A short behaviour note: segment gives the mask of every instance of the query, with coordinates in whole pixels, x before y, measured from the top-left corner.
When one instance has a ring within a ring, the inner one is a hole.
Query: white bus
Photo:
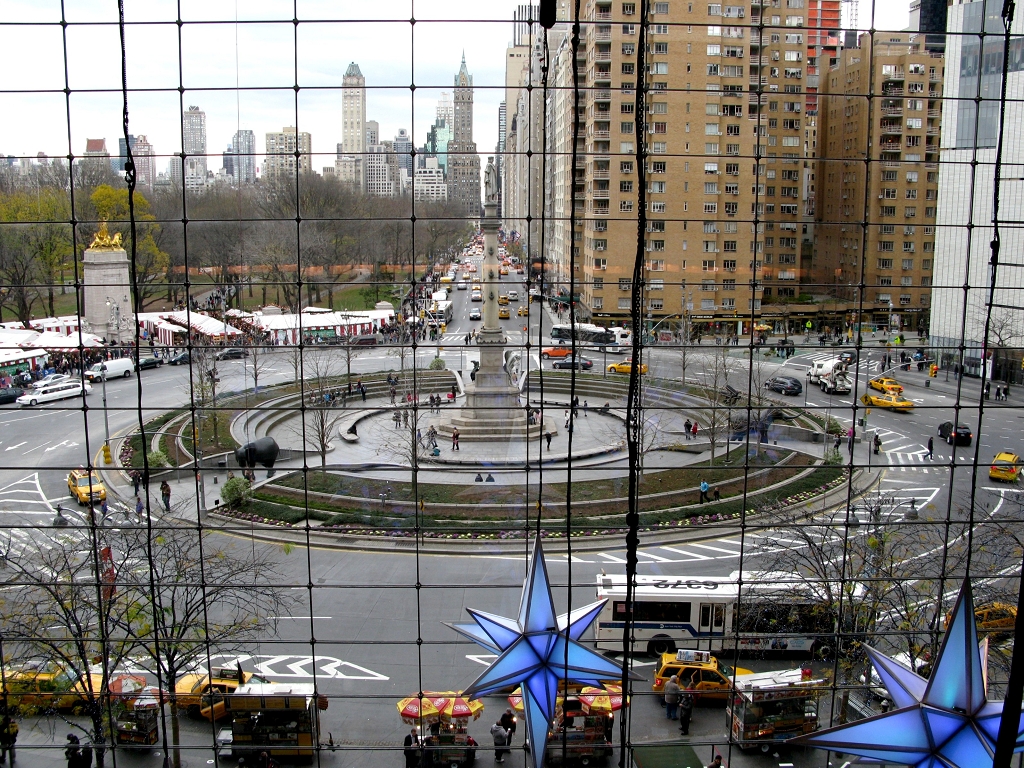
[[[453,302],[449,301],[434,301],[426,311],[426,319],[430,322],[436,324],[448,324],[452,322],[453,316]]]
[[[553,325],[550,332],[550,336],[553,341],[565,343],[572,341],[574,326],[577,344],[597,347],[598,351],[603,352],[615,353],[619,352],[618,338],[616,334],[602,327],[586,323],[576,323],[575,326],[564,324]]]
[[[654,655],[684,649],[719,651],[737,650],[742,653],[786,652],[811,655],[835,630],[835,619],[815,585],[791,574],[744,572],[742,594],[739,587],[739,571],[726,576],[675,577],[659,576],[637,576],[633,599],[632,631],[635,649]],[[606,650],[621,650],[626,616],[626,576],[599,574],[597,584],[597,597],[608,599],[595,624],[595,647]],[[858,586],[854,594],[863,592]]]

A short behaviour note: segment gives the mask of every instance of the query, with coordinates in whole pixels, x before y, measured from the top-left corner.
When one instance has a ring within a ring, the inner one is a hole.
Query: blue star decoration
[[[987,700],[970,583],[965,579],[953,611],[950,623],[929,679],[925,679],[904,665],[867,646],[865,650],[896,707],[889,712],[796,738],[790,742],[859,756],[862,763],[892,763],[924,768],[991,768],[1004,703]],[[1019,721],[1015,752],[1024,751],[1024,720]]]
[[[548,730],[555,713],[560,681],[599,686],[604,681],[620,680],[622,672],[618,664],[578,642],[584,631],[592,624],[607,601],[602,600],[562,615],[556,616],[540,538],[535,543],[523,590],[518,617],[511,619],[467,608],[476,624],[447,624],[451,629],[499,656],[463,693],[468,697],[478,697],[521,686],[527,732],[532,746],[531,759],[534,768],[539,768],[543,764],[548,738]]]

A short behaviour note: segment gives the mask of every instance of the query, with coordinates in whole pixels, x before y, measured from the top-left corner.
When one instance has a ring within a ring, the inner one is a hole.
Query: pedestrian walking
[[[419,749],[420,743],[417,731],[414,727],[409,734],[405,736],[403,753],[405,758],[406,768],[416,768],[419,762]]]
[[[160,489],[161,496],[165,510],[165,511],[170,512],[171,489],[166,480],[161,482]]]
[[[1001,399],[1002,392],[1002,388],[1000,384],[997,384],[995,394],[995,400],[998,401]]]
[[[933,438],[929,437],[927,445],[927,457],[929,460],[933,460]],[[955,429],[954,434],[955,436]]]
[[[984,399],[989,401],[991,383],[986,380],[984,387]]]
[[[365,402],[367,398],[365,385],[364,387],[360,381],[359,385],[359,389],[362,401]]]
[[[141,522],[143,518],[143,514],[144,506],[140,496],[136,496],[136,503],[135,510],[138,521]]]
[[[453,384],[451,388],[451,398],[453,402],[456,399],[457,395],[457,389],[456,385]]]
[[[517,720],[511,708],[507,708],[504,714],[501,716],[500,723],[507,733],[507,738],[506,745],[510,747],[516,730]]]
[[[686,440],[690,440],[691,438],[692,423],[688,418],[684,424],[684,435]]]
[[[706,768],[722,768],[722,756],[719,754],[714,757],[711,763]]]
[[[511,752],[507,747],[507,740],[508,736],[506,731],[502,726],[499,719],[490,729],[490,733],[495,749],[495,762],[501,763],[504,762],[504,754]]]
[[[678,683],[678,677],[673,674],[665,684],[663,690],[663,694],[666,710],[666,717],[671,720],[678,720],[678,710],[679,696],[681,689]]]
[[[583,404],[583,412],[585,417],[588,417],[588,408],[589,410],[588,401],[584,399]]]
[[[409,411],[402,411],[402,426],[407,428],[409,423]]]
[[[545,432],[546,448],[549,452],[552,440],[552,434],[549,432]]]
[[[459,442],[459,436],[460,434],[458,428],[453,427],[452,436],[452,451],[460,451]]]
[[[568,430],[570,423],[570,413],[567,408],[564,413],[564,428]]]
[[[10,756],[10,761],[13,766],[15,759],[15,745],[19,729],[18,723],[6,714],[0,722],[0,763],[5,763],[9,752]]]
[[[135,495],[139,494],[140,485],[141,481],[141,473],[137,470],[132,470],[130,475],[133,485],[133,491]]]
[[[684,735],[688,735],[694,704],[693,683],[692,676],[687,683],[685,689],[680,693],[679,700],[679,714],[680,732]]]
[[[700,504],[711,501],[708,496],[708,492],[710,487],[706,480],[702,479],[699,486],[700,492]]]
[[[698,431],[699,428],[696,420],[694,420],[691,429],[692,438],[695,440],[697,439]]]

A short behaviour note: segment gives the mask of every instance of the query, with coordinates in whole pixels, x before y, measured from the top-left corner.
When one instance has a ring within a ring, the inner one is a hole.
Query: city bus
[[[632,630],[635,650],[654,655],[685,649],[716,651],[737,651],[742,654],[783,653],[809,655],[829,644],[835,629],[835,618],[828,602],[822,599],[819,587],[793,574],[744,572],[742,593],[739,586],[740,572],[734,572],[727,576],[672,577],[637,575],[633,598]],[[621,650],[623,629],[626,617],[626,580],[624,575],[599,574],[597,582],[597,597],[608,600],[595,623],[595,647],[605,650]],[[855,585],[854,596],[862,592],[862,585]]]
[[[600,352],[617,352],[619,348],[617,335],[613,332],[596,325],[585,323],[575,323],[576,343],[596,346]],[[553,341],[571,342],[573,326],[565,324],[551,326],[550,336]]]
[[[427,320],[433,323],[440,324],[448,324],[452,322],[453,316],[453,302],[449,301],[433,301],[425,313]]]

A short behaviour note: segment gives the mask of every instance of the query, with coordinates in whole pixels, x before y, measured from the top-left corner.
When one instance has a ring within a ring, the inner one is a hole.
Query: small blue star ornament
[[[865,645],[868,655],[896,708],[890,712],[793,739],[793,743],[859,756],[858,763],[885,763],[907,765],[916,768],[991,768],[1004,703],[987,700],[970,583],[965,579],[953,611],[950,623],[929,679],[925,679],[904,665]],[[1019,720],[1015,752],[1024,751],[1024,720]]]
[[[530,755],[533,768],[539,768],[543,764],[551,721],[554,716],[560,681],[569,681],[586,685],[600,686],[603,681],[621,680],[622,671],[618,664],[578,642],[585,630],[592,624],[607,601],[602,600],[562,615],[556,616],[540,538],[535,543],[523,590],[518,617],[513,619],[468,609],[475,623],[447,624],[455,631],[499,656],[464,692],[465,697],[479,697],[521,685],[527,730],[532,748]]]

